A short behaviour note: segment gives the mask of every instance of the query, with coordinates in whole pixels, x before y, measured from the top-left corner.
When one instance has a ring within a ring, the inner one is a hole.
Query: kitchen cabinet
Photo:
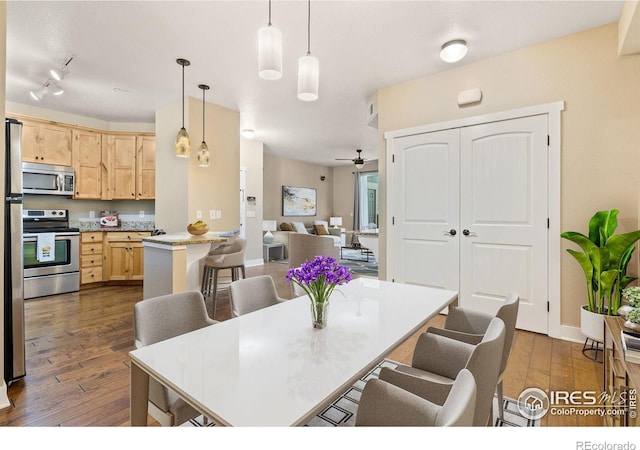
[[[71,128],[52,122],[40,121],[21,118],[17,118],[23,123],[22,140],[22,160],[26,162],[40,163],[56,165],[70,166],[72,162],[71,139]]]
[[[150,236],[151,232],[106,232],[104,240],[105,244],[105,281],[112,281],[144,280],[144,254],[142,242],[143,237]]]
[[[156,147],[156,141],[155,136],[143,135],[136,138],[137,147],[136,162],[136,175],[137,179],[136,184],[137,190],[136,195],[136,199],[155,199]]]
[[[81,248],[80,269],[81,273],[80,278],[80,284],[99,282],[103,281],[103,232],[81,232]]]
[[[604,396],[604,405],[606,412],[604,416],[604,426],[638,426],[637,409],[637,403],[638,387],[640,387],[640,365],[625,360],[622,344],[621,331],[624,327],[624,319],[616,316],[604,316],[604,323],[605,330],[604,337],[604,384],[606,396]]]
[[[147,135],[113,134],[103,135],[103,142],[106,142],[108,163],[109,179],[106,196],[103,188],[103,199],[123,199],[128,200],[155,199],[155,137]]]
[[[94,131],[79,129],[72,129],[72,165],[75,171],[75,193],[73,198],[78,199],[101,199],[102,193],[102,178],[107,169],[102,160],[102,135]]]

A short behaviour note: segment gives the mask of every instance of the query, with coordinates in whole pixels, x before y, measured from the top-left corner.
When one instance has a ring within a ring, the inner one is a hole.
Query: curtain
[[[355,175],[354,192],[354,197],[353,220],[353,231],[359,231],[361,227],[360,209],[360,202],[361,198],[360,191],[360,173],[355,171]],[[358,239],[352,234],[351,243]]]

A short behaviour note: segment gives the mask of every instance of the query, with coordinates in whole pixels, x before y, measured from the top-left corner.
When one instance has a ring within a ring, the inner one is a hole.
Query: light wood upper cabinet
[[[108,164],[110,181],[109,186],[111,192],[107,199],[123,199],[132,200],[136,198],[136,136],[132,135],[115,135],[111,134],[105,136],[108,148],[109,161]]]
[[[23,123],[22,142],[22,160],[26,162],[42,163],[47,164],[69,166],[72,164],[72,152],[70,142],[71,128],[47,122],[32,120],[19,119]]]
[[[72,165],[75,170],[75,185],[76,183],[74,198],[81,199],[101,199],[102,191],[102,175],[104,168],[102,162],[102,135],[96,132],[78,129],[72,129]]]
[[[136,184],[137,190],[136,195],[136,199],[155,199],[155,184],[156,162],[156,141],[154,136],[137,136],[136,174],[137,178]]]

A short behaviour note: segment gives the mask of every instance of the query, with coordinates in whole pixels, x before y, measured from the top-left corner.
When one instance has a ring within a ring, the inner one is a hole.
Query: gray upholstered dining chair
[[[340,247],[335,245],[334,241],[331,237],[299,233],[289,233],[289,247],[288,251],[289,257],[289,268],[299,267],[306,261],[312,261],[316,256],[321,255],[331,257],[337,260],[339,256]]]
[[[239,280],[239,269],[242,274],[242,278],[246,278],[245,267],[245,252],[247,241],[242,238],[237,238],[229,245],[223,245],[214,249],[205,257],[201,288],[202,295],[206,297],[210,295],[212,298],[212,318],[215,318],[219,271],[229,269],[231,272],[231,281]]]
[[[476,344],[481,341],[491,321],[495,317],[502,319],[505,325],[505,337],[499,376],[497,385],[498,411],[500,419],[504,419],[503,377],[512,348],[519,306],[519,296],[515,293],[510,293],[495,315],[471,310],[459,307],[450,307],[445,323],[443,328],[428,327],[427,332],[437,334],[472,344]]]
[[[263,275],[234,281],[229,286],[229,294],[233,318],[235,317],[286,301],[286,299],[280,297],[277,292],[274,281],[270,275]]]
[[[196,290],[161,296],[140,301],[134,305],[134,325],[135,347],[139,348],[149,345],[208,326],[219,323],[209,318],[202,294]],[[150,376],[149,385],[149,414],[157,420],[162,426],[172,426],[181,424],[200,415],[200,413],[171,391]]]
[[[477,390],[473,422],[473,426],[486,426],[491,423],[493,398],[498,378],[504,342],[505,328],[504,322],[498,318],[493,318],[480,343],[473,345],[443,336],[426,332],[420,335],[414,351],[411,366],[400,365],[395,369],[381,370],[379,378],[420,396],[429,395],[431,400],[439,405],[444,403],[460,370],[467,368],[474,376]]]
[[[372,379],[367,382],[361,396],[356,415],[355,426],[472,426],[476,395],[476,382],[470,371],[463,368],[458,374],[444,403],[440,405],[429,399],[429,393],[424,393],[420,396],[380,379]]]

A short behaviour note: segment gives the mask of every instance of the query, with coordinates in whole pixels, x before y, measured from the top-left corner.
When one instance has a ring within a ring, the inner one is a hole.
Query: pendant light
[[[305,101],[315,101],[318,97],[319,75],[319,60],[311,55],[310,48],[310,0],[308,0],[308,44],[307,55],[299,58],[298,61],[298,84],[297,95],[298,99]]]
[[[264,79],[269,80],[274,80],[282,78],[282,35],[280,31],[271,25],[271,0],[269,0],[269,20],[267,26],[259,29],[258,36],[258,60],[259,76]]]
[[[207,145],[205,141],[205,92],[209,89],[208,85],[201,84],[197,86],[203,91],[203,98],[202,102],[203,106],[203,110],[202,114],[203,118],[202,141],[198,151],[197,156],[198,166],[203,167],[208,167],[210,159],[210,153]]]
[[[182,127],[179,131],[176,138],[175,144],[175,148],[176,156],[181,157],[188,157],[190,154],[190,150],[191,146],[189,136],[184,126],[184,67],[190,65],[190,61],[181,58],[176,60],[177,63],[182,66]]]

